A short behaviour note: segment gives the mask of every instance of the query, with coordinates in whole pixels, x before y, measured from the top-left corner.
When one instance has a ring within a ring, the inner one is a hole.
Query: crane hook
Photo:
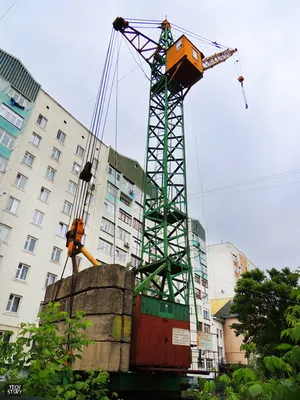
[[[245,108],[248,109],[248,106],[246,97],[244,88],[243,83],[244,81],[244,77],[242,76],[240,76],[237,78],[241,85],[242,90],[245,103]]]

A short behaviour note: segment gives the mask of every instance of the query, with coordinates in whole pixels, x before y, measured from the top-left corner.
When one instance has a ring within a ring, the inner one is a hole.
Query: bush
[[[72,369],[70,364],[75,362],[77,358],[81,358],[82,349],[92,343],[83,331],[92,324],[88,320],[83,321],[84,313],[78,311],[73,319],[69,318],[66,313],[59,311],[59,303],[49,303],[45,312],[40,314],[40,326],[30,323],[21,323],[20,331],[15,342],[8,343],[4,337],[0,338],[0,375],[4,375],[4,380],[0,384],[0,392],[6,384],[22,383],[25,394],[32,396],[37,396],[48,399],[63,400],[71,399],[82,400],[96,399],[109,400],[107,385],[109,381],[109,374],[104,371],[88,371],[83,374],[75,373]],[[63,332],[58,332],[58,322],[63,324]]]

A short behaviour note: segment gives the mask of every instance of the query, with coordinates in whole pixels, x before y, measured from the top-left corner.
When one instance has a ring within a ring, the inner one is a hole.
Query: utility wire
[[[217,192],[226,189],[236,188],[242,186],[264,182],[270,180],[281,178],[285,178],[285,177],[300,173],[300,169],[295,169],[291,170],[275,174],[260,177],[245,181],[244,181],[237,183],[223,186],[211,189],[202,192],[196,192],[189,195],[190,196],[205,195],[205,194]]]
[[[0,20],[0,23],[8,13],[17,2],[19,0],[15,0],[11,5],[1,17]]]

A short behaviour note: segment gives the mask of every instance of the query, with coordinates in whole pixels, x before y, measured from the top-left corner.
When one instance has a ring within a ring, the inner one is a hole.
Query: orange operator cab
[[[187,88],[192,86],[203,77],[203,69],[202,60],[204,57],[203,53],[193,45],[193,44],[186,36],[182,35],[167,51],[166,58],[166,72],[170,77],[171,80],[174,80],[182,86],[182,87]]]

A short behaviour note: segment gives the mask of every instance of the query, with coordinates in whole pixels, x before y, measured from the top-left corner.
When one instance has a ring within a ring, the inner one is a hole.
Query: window
[[[209,311],[204,309],[203,311],[203,315],[204,319],[210,319],[210,315]]]
[[[192,55],[195,60],[198,60],[198,51],[196,49],[192,48]]]
[[[199,305],[197,305],[197,312],[198,316],[201,316],[202,314],[202,307]]]
[[[99,162],[98,161],[94,156],[92,166],[94,169],[98,169],[98,166]]]
[[[16,113],[4,104],[1,104],[0,109],[0,116],[1,116],[19,129],[21,129],[24,119],[18,114]]]
[[[125,197],[121,195],[120,198],[120,202],[122,202],[124,204],[129,207],[131,202],[126,198]]]
[[[38,210],[35,210],[33,215],[32,222],[37,225],[41,226],[42,224],[43,219],[45,214],[42,212]]]
[[[123,241],[125,242],[129,242],[130,238],[130,233],[120,227],[118,227],[117,230],[117,237]]]
[[[221,358],[223,357],[223,348],[218,346],[218,357]]]
[[[108,193],[109,193],[113,196],[116,197],[118,192],[118,188],[109,182],[107,182],[107,189],[106,189]]]
[[[131,255],[131,267],[136,268],[139,266],[140,260],[139,258],[134,255]]]
[[[100,229],[113,236],[114,236],[115,232],[115,227],[114,223],[113,223],[107,219],[102,217],[101,224],[101,225]]]
[[[33,155],[28,152],[25,152],[25,154],[22,161],[24,164],[30,167],[32,167],[33,163],[33,162],[35,158]]]
[[[22,297],[14,294],[10,294],[8,302],[6,307],[6,311],[8,312],[17,313],[19,308],[20,302]]]
[[[88,226],[88,222],[89,220],[90,214],[85,211],[83,215],[84,224],[87,226]]]
[[[134,217],[133,224],[133,228],[140,232],[142,232],[143,226],[142,222],[141,222],[135,218]]]
[[[92,194],[88,192],[86,196],[86,204],[92,205],[91,204],[93,200],[93,196]]]
[[[114,215],[115,213],[115,205],[111,202],[109,200],[105,199],[104,204],[104,210],[105,210],[110,213]]]
[[[209,370],[213,369],[213,360],[211,359],[206,359],[206,368]]]
[[[81,168],[81,167],[78,163],[74,162],[73,161],[72,171],[75,175],[79,175]]]
[[[19,280],[26,281],[28,273],[30,266],[27,265],[22,263],[19,263],[16,273],[15,278]]]
[[[222,329],[217,329],[217,333],[219,338],[222,339],[223,338],[223,334]]]
[[[24,189],[26,185],[28,178],[23,175],[19,173],[18,172],[14,185],[19,188]]]
[[[195,282],[199,284],[201,283],[200,276],[196,274],[194,275],[195,277]]]
[[[72,203],[71,203],[66,200],[64,202],[63,209],[63,213],[64,213],[70,216],[72,212],[72,205],[73,207]]]
[[[51,260],[52,261],[58,263],[59,263],[61,257],[62,251],[62,250],[54,246],[52,251]]]
[[[99,238],[99,245],[98,250],[99,250],[104,253],[109,255],[110,257],[112,254],[113,244],[101,238]]]
[[[10,338],[12,334],[8,331],[2,330],[0,332],[0,338],[4,343],[8,344],[10,342]],[[1,84],[1,79],[0,81],[0,86]],[[0,87],[0,92],[1,90],[1,85]]]
[[[28,234],[26,241],[25,240],[24,250],[34,253],[37,243],[38,239],[35,238],[29,235]]]
[[[206,279],[202,278],[202,285],[206,288],[208,288],[208,281]]]
[[[0,155],[0,172],[4,173],[5,172],[8,161],[7,159]]]
[[[203,328],[203,323],[199,321],[198,322],[198,331],[202,332]]]
[[[76,155],[80,157],[81,158],[83,158],[84,154],[84,148],[83,148],[79,145],[78,144],[76,151]]]
[[[119,209],[119,219],[125,223],[129,225],[131,225],[132,218],[131,217],[131,216],[121,209]]]
[[[16,91],[11,87],[8,92],[8,96],[9,96],[14,99],[16,103],[17,103],[21,106],[22,106],[27,110],[28,110],[30,106],[30,102],[22,96],[21,95],[21,94]]]
[[[125,186],[130,192],[132,191],[133,193],[134,186],[130,181],[123,176],[123,186]]]
[[[137,239],[139,238],[133,237],[133,247],[138,251],[136,252],[140,255],[142,244],[141,240]]]
[[[57,278],[57,275],[48,272],[46,278],[45,284],[45,288],[50,285],[55,283]]]
[[[137,187],[135,187],[136,201],[141,204],[143,203],[143,194],[141,190]]]
[[[178,51],[182,46],[182,39],[179,39],[176,43],[176,51]]]
[[[0,143],[9,149],[12,150],[14,146],[15,142],[15,137],[10,134],[2,128],[0,126]]]
[[[12,213],[16,214],[20,203],[20,201],[11,196],[10,196],[8,200],[8,201],[7,205],[6,210],[10,211]]]
[[[234,262],[238,263],[236,262],[238,262],[237,256],[234,254],[232,254]]]
[[[2,224],[0,224],[0,243],[2,242],[7,243],[8,241],[9,236],[12,228],[6,225]]]
[[[6,81],[0,78],[0,91],[3,91],[6,85]],[[2,332],[1,330],[0,332]]]
[[[44,129],[45,129],[48,121],[44,116],[40,114],[36,122],[39,125]]]
[[[66,138],[66,134],[60,130],[59,129],[56,136],[57,140],[59,140],[63,145],[64,143]]]
[[[133,206],[133,211],[137,213],[137,215],[138,213],[141,218],[143,214],[143,207],[139,204],[135,202]]]
[[[204,332],[206,333],[210,333],[210,325],[206,324],[204,324]]]
[[[70,180],[69,179],[68,188],[68,192],[74,195],[76,191],[77,185],[77,184]]]
[[[201,299],[201,290],[197,289],[195,289],[196,298],[199,299]]]
[[[118,181],[120,181],[120,173],[113,168],[114,167],[109,166],[108,169],[108,174],[110,175]]]
[[[33,132],[30,140],[32,144],[36,146],[37,147],[39,147],[41,141],[41,137],[34,132]]]
[[[55,177],[56,172],[57,171],[52,168],[53,167],[48,166],[46,172],[46,178],[47,178],[51,181],[53,182]]]
[[[115,252],[116,258],[117,260],[125,263],[126,261],[127,256],[127,252],[126,252],[121,249],[117,247],[116,246],[116,250]]]
[[[60,152],[57,148],[53,147],[51,154],[51,158],[52,158],[57,161],[59,161],[61,154],[61,150]]]
[[[58,233],[58,235],[66,237],[65,236],[66,234],[68,229],[68,225],[64,224],[63,222],[59,222]]]
[[[51,192],[47,189],[43,187],[42,187],[40,191],[39,197],[39,201],[40,200],[44,202],[47,202],[49,198],[49,196]]]

